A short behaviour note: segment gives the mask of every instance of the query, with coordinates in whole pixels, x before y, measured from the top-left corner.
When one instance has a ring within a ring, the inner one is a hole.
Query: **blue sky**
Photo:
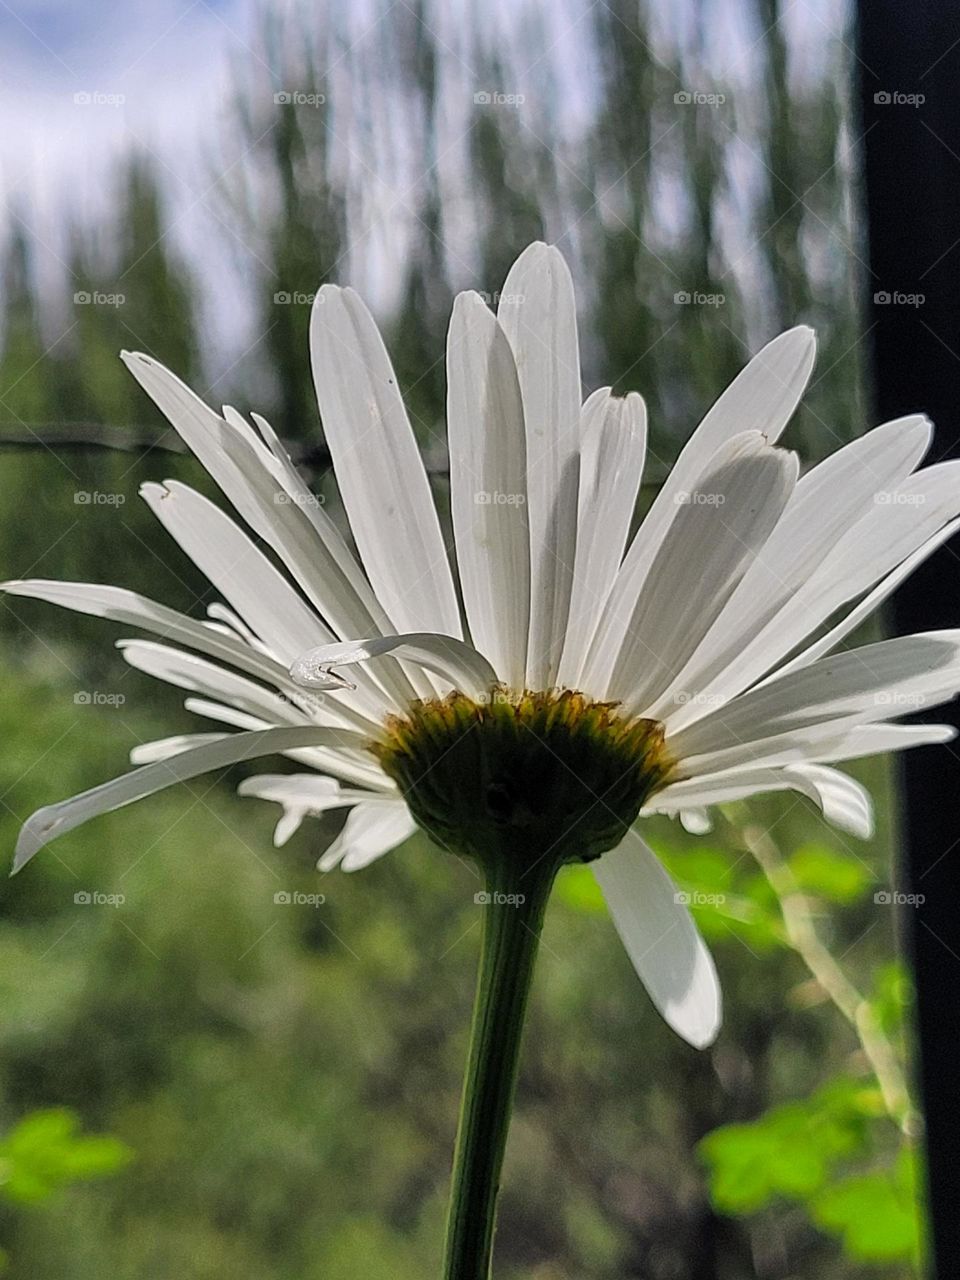
[[[246,0],[96,0],[92,5],[58,0],[1,0],[0,11],[0,198],[8,211],[27,226],[37,246],[39,272],[52,278],[62,271],[62,237],[67,218],[94,218],[109,198],[110,173],[119,156],[133,146],[155,156],[176,218],[174,237],[185,251],[218,268],[216,244],[204,212],[210,181],[208,153],[216,141],[232,60],[249,57],[254,6]]]
[[[63,230],[68,218],[94,218],[110,199],[110,169],[131,146],[153,155],[169,196],[173,241],[200,269],[209,332],[226,353],[243,345],[253,323],[239,286],[245,249],[218,215],[213,179],[218,167],[243,166],[242,144],[224,126],[226,101],[236,65],[257,68],[269,87],[269,76],[254,34],[259,11],[297,5],[296,0],[67,0],[0,0],[0,198],[7,211],[25,222],[38,248],[38,268],[52,280],[62,273]],[[558,76],[569,129],[589,113],[598,73],[583,35],[592,0],[538,0],[553,26],[542,50],[524,40],[522,13],[537,0],[437,0],[430,18],[449,54],[454,111],[444,113],[443,125],[455,145],[473,97],[471,60],[463,32],[474,20],[486,39],[499,39],[511,62],[503,88],[536,95],[539,76]],[[337,136],[375,188],[370,205],[383,216],[357,218],[370,232],[350,265],[356,283],[375,298],[380,283],[399,274],[384,268],[400,257],[411,212],[402,157],[410,122],[390,105],[388,88],[381,102],[360,102],[343,63],[336,93],[362,114],[374,111],[386,151],[375,159],[345,113]],[[739,0],[662,0],[651,4],[653,37],[662,49],[684,49],[705,76],[751,84],[756,40]],[[846,13],[826,0],[787,0],[783,8],[795,76],[816,77]],[[370,46],[376,59],[378,34],[371,17],[378,0],[330,0],[347,46]],[[679,224],[678,211],[665,179],[666,228]],[[323,0],[311,0],[306,11],[315,16],[324,10]],[[464,259],[461,282],[469,284],[469,263]],[[752,189],[747,165],[741,189]],[[462,226],[466,243],[470,234],[468,212]],[[456,170],[456,145],[450,146],[451,166]],[[391,50],[380,51],[387,69]]]

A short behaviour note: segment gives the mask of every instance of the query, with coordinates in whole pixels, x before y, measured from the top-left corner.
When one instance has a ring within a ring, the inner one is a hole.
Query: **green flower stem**
[[[546,861],[526,870],[515,861],[499,857],[486,866],[486,901],[480,908],[483,912],[481,952],[471,1036],[455,1153],[445,1252],[444,1280],[489,1280],[499,1182],[512,1106],[525,1015],[544,914],[557,868]]]

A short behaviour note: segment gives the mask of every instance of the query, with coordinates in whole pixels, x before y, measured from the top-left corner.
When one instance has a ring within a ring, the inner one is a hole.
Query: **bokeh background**
[[[310,383],[306,338],[311,295],[326,280],[355,283],[377,309],[443,506],[443,340],[453,292],[471,286],[494,298],[512,258],[534,237],[560,244],[577,279],[585,384],[644,393],[654,432],[646,498],[702,412],[761,342],[797,321],[819,329],[820,363],[787,439],[808,464],[873,424],[863,384],[863,224],[848,12],[813,0],[425,4],[110,3],[81,11],[52,0],[6,7],[0,20],[2,249],[0,311],[0,574],[117,582],[201,617],[212,596],[136,496],[141,482],[174,476],[213,492],[116,358],[120,348],[142,349],[169,364],[210,400],[266,413],[336,517],[338,508]],[[164,794],[65,837],[0,893],[0,1244],[10,1278],[413,1280],[436,1274],[480,926],[470,872],[418,838],[362,874],[318,876],[313,864],[337,825],[314,822],[276,851],[268,805],[235,798],[242,768]],[[717,955],[729,1016],[716,1048],[699,1055],[671,1035],[650,1006],[586,876],[568,873],[549,912],[505,1173],[496,1273],[504,1280],[852,1280],[914,1276],[923,1215],[912,1150],[885,1111],[856,1034],[809,975],[783,927],[779,897],[749,848],[761,833],[877,1024],[898,1048],[910,998],[889,901],[897,843],[891,777],[877,764],[855,771],[878,792],[879,836],[866,846],[828,828],[805,800],[767,800],[696,840],[665,821],[650,836],[686,890]],[[126,667],[113,644],[124,632],[27,601],[2,602],[0,848],[11,852],[19,824],[34,808],[122,772],[134,745],[201,726],[176,691]],[[293,891],[325,897],[320,906],[275,901]]]

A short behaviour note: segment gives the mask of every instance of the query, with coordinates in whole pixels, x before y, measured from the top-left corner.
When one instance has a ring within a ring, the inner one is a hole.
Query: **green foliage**
[[[910,976],[902,962],[892,961],[876,968],[873,975],[874,987],[870,1003],[873,1014],[882,1032],[889,1037],[902,1035],[907,1014],[913,1003],[913,989]]]
[[[776,897],[751,860],[731,855],[730,851],[702,842],[694,843],[688,839],[686,849],[658,845],[657,849],[681,890],[688,894],[691,909],[705,938],[712,943],[737,938],[759,955],[784,946],[783,928]]]
[[[839,1163],[864,1150],[868,1136],[867,1118],[877,1113],[875,1092],[852,1080],[838,1078],[805,1100],[786,1103],[770,1109],[753,1122],[722,1126],[702,1140],[699,1150],[709,1169],[711,1198],[723,1213],[753,1213],[768,1205],[779,1196],[807,1201],[824,1188]]]
[[[32,1204],[43,1201],[57,1191],[76,1182],[104,1177],[122,1169],[132,1157],[132,1152],[125,1144],[113,1137],[81,1135],[79,1116],[65,1107],[38,1111],[24,1118],[0,1140],[0,1195],[14,1202]]]
[[[859,859],[823,844],[804,844],[788,858],[788,865],[801,890],[831,903],[847,905],[859,899],[876,877],[871,868]]]
[[[592,916],[605,914],[606,909],[601,890],[589,867],[585,865],[570,865],[561,870],[554,892],[554,900],[579,913]]]
[[[871,1263],[920,1260],[922,1223],[918,1207],[918,1163],[915,1151],[905,1147],[897,1157],[892,1170],[881,1169],[862,1174],[854,1174],[825,1187],[810,1203],[812,1218],[822,1229],[841,1238],[845,1252],[852,1258]]]
[[[884,1140],[883,1106],[877,1091],[856,1080],[838,1077],[807,1099],[773,1107],[752,1122],[721,1126],[701,1141],[699,1151],[708,1171],[711,1199],[720,1212],[736,1216],[755,1214],[783,1200],[799,1202],[819,1229],[838,1238],[846,1255],[854,1261],[872,1264],[919,1261],[922,1228],[915,1149],[904,1145],[895,1155],[883,1151],[878,1164],[874,1147]],[[868,1161],[866,1170],[849,1171],[854,1161]]]

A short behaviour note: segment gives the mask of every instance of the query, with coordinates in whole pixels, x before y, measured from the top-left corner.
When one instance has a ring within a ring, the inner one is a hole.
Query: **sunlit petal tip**
[[[404,842],[415,832],[416,825],[402,802],[388,803],[376,801],[358,803],[350,810],[343,829],[317,863],[319,871],[328,872],[337,867],[346,872],[361,870]]]
[[[797,351],[804,351],[808,353],[808,357],[811,367],[815,361],[818,342],[816,330],[810,326],[803,323],[786,330],[768,343],[765,350],[770,350],[780,346],[784,347],[791,346]]]
[[[290,676],[295,682],[316,687],[315,679],[341,680],[332,670],[336,667],[361,663],[393,654],[437,675],[471,697],[485,693],[493,686],[499,683],[496,671],[486,659],[468,644],[452,636],[426,632],[417,632],[336,643],[318,647],[296,659],[290,667]]]
[[[142,352],[123,350],[121,353],[121,359],[130,370],[135,373],[138,368],[143,368],[150,369],[155,368],[164,369],[163,365],[152,357]]]
[[[321,690],[331,690],[338,689],[355,690],[357,686],[338,674],[333,669],[334,663],[318,659],[312,652],[301,656],[290,665],[289,673],[294,682],[304,687]],[[324,647],[320,652],[326,652]]]
[[[56,833],[56,819],[50,816],[57,806],[47,806],[36,811],[23,826],[16,842],[13,863],[10,875],[15,876]]]
[[[332,298],[340,296],[346,293],[355,293],[349,287],[327,282],[323,284],[316,292],[313,305],[315,307],[321,305]]]
[[[699,836],[709,834],[713,828],[713,822],[706,808],[692,807],[680,810],[678,815],[682,827],[689,834]]]

